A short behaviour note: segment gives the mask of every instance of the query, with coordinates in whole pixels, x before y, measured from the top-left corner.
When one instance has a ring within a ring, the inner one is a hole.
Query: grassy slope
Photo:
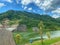
[[[37,33],[31,32],[14,32],[13,34],[14,36],[14,40],[16,35],[16,34],[20,34],[22,38],[20,44],[21,45],[23,44],[24,45],[24,44],[35,45],[41,45],[41,42],[38,40],[32,42],[34,43],[31,44],[29,41],[29,39],[34,37],[38,35]],[[54,43],[60,41],[60,37],[58,38],[54,38],[50,40],[46,39],[45,41],[44,39],[44,45],[49,45]]]
[[[15,40],[15,38],[16,34],[20,34],[21,36],[21,40],[20,44],[22,44],[29,43],[29,39],[37,36],[37,33],[31,32],[14,32],[13,35]]]
[[[50,45],[56,42],[60,41],[60,37],[58,38],[54,38],[50,40],[44,40],[44,45]],[[31,44],[32,45],[41,45],[41,42],[40,41],[36,41]]]

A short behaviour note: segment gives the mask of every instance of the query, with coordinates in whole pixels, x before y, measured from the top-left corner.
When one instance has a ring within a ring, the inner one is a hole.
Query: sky
[[[24,11],[36,13],[45,15],[43,14],[46,14],[52,16],[54,18],[56,18],[60,17],[60,0],[0,0],[0,13],[7,12],[5,11],[11,10],[15,10]]]

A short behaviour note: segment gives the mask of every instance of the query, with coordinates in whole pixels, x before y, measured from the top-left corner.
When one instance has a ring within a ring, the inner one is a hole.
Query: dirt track
[[[15,45],[15,43],[13,39],[12,33],[9,31],[0,29],[0,45]]]

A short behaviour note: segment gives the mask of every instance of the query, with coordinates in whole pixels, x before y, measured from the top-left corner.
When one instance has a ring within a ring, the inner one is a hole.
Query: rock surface
[[[15,43],[11,32],[9,31],[0,29],[0,45],[15,45]]]

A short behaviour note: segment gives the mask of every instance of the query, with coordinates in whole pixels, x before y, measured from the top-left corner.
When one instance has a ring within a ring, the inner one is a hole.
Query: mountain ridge
[[[50,17],[52,16],[46,15],[42,15],[33,13],[22,11],[18,11],[10,10],[4,13],[0,14],[0,21],[1,21],[6,18],[10,20],[10,25],[13,24],[15,24],[16,21],[19,21],[19,24],[24,24],[28,26],[29,27],[38,27],[38,23],[41,21],[43,21],[43,22],[45,26],[45,28],[49,28],[47,29],[54,28],[58,28],[59,30],[60,26],[60,21],[56,20],[57,19]],[[20,22],[20,20],[21,20],[21,21]]]

